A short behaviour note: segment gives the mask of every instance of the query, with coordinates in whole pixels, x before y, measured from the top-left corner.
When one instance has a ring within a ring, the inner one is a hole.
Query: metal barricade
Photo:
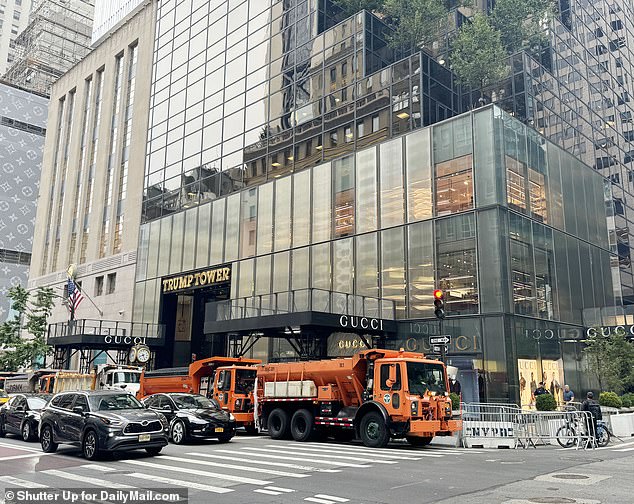
[[[595,425],[592,415],[588,412],[580,411],[571,408],[565,411],[546,411],[524,410],[513,404],[469,403],[461,404],[463,427],[460,444],[465,447],[521,448],[536,447],[540,445],[559,445],[564,448],[596,448]]]
[[[515,418],[522,412],[518,405],[508,404],[476,403],[463,403],[461,406],[462,412],[463,428],[461,440],[463,447],[477,447],[514,448],[516,444]]]

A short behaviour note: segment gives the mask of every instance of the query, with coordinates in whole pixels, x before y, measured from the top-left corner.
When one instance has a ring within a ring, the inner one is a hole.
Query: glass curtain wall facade
[[[336,158],[391,137],[457,114],[460,105],[457,87],[450,71],[421,53],[395,63],[385,39],[386,26],[377,18],[365,11],[332,26],[322,3],[314,0],[213,2],[201,0],[159,1],[144,199],[144,219],[150,220]]]
[[[311,288],[329,292],[371,297],[394,303],[400,332],[388,345],[428,351],[428,336],[438,332],[438,323],[433,319],[433,287],[445,289],[449,316],[442,329],[455,337],[454,342],[471,341],[469,347],[459,343],[449,353],[459,367],[474,371],[473,399],[519,399],[518,361],[526,352],[533,361],[541,354],[527,350],[538,343],[544,356],[558,362],[562,359],[561,340],[575,330],[581,338],[582,312],[587,307],[615,305],[610,269],[611,257],[605,213],[606,187],[602,176],[498,108],[488,107],[398,137],[305,170],[290,174],[143,225],[139,250],[135,315],[138,321],[156,322],[159,316],[161,277],[221,264],[232,264],[230,297],[235,305],[261,307],[264,298],[271,313],[303,310],[301,303],[288,301],[295,291]],[[549,330],[548,346],[543,348],[533,329]],[[350,313],[350,307],[333,304],[328,308],[337,313]],[[369,315],[388,318],[385,311],[377,309]],[[559,352],[558,356],[544,353],[551,346]]]
[[[593,2],[577,0],[561,2],[560,17],[554,21],[550,34],[550,45],[539,62],[526,54],[517,54],[511,60],[512,75],[504,84],[495,88],[491,96],[499,105],[516,116],[599,172],[610,182],[611,200],[608,204],[608,220],[610,232],[610,245],[613,256],[612,272],[615,295],[622,298],[625,305],[634,303],[634,285],[632,263],[632,235],[634,227],[634,175],[631,167],[634,157],[634,103],[631,98],[634,88],[634,12],[631,2],[622,0]],[[587,312],[586,325],[602,324],[615,314],[609,310],[603,313],[603,322],[597,312]]]

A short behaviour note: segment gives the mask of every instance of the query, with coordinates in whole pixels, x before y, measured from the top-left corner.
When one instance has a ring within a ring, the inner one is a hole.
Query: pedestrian
[[[450,390],[460,396],[461,392],[461,385],[459,381],[457,380],[455,376],[451,376],[451,383]]]
[[[563,399],[565,404],[569,404],[574,401],[575,397],[574,393],[570,388],[568,384],[565,384],[564,387]]]
[[[539,382],[539,385],[532,394],[536,397],[540,395],[547,394],[549,394],[549,392],[544,386],[544,382]]]
[[[585,411],[590,413],[593,426],[593,430],[592,434],[596,439],[598,435],[597,432],[597,428],[598,420],[602,420],[602,413],[601,408],[597,401],[594,400],[592,391],[587,392],[587,398],[582,403],[581,407],[581,411]]]

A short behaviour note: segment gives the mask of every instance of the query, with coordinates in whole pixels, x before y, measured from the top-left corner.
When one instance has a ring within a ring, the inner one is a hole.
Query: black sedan
[[[98,458],[105,452],[126,451],[144,448],[150,455],[157,455],[168,442],[169,426],[166,418],[159,413],[145,408],[132,394],[107,390],[97,391],[63,392],[55,395],[41,412],[40,427],[40,441],[43,451],[47,453],[55,452],[60,444],[73,444],[81,447],[84,457],[90,460]]]
[[[222,443],[230,441],[235,434],[236,428],[235,419],[232,414],[224,411],[218,407],[217,403],[201,395],[182,393],[164,393],[147,396],[143,399],[144,405],[164,415],[170,423],[170,433],[173,443],[181,444],[192,438],[208,439],[215,438]]]
[[[50,397],[47,395],[36,395],[16,394],[9,401],[0,408],[0,437],[4,437],[7,433],[20,435],[24,441],[33,441],[37,436],[40,414]]]

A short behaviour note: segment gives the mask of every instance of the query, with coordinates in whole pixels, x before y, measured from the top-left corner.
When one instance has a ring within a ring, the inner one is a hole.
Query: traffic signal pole
[[[434,305],[434,315],[438,318],[439,322],[439,336],[444,336],[443,331],[443,321],[446,315],[444,301],[444,292],[440,289],[436,289],[433,291]],[[441,361],[446,364],[446,346],[443,342],[440,346]]]

